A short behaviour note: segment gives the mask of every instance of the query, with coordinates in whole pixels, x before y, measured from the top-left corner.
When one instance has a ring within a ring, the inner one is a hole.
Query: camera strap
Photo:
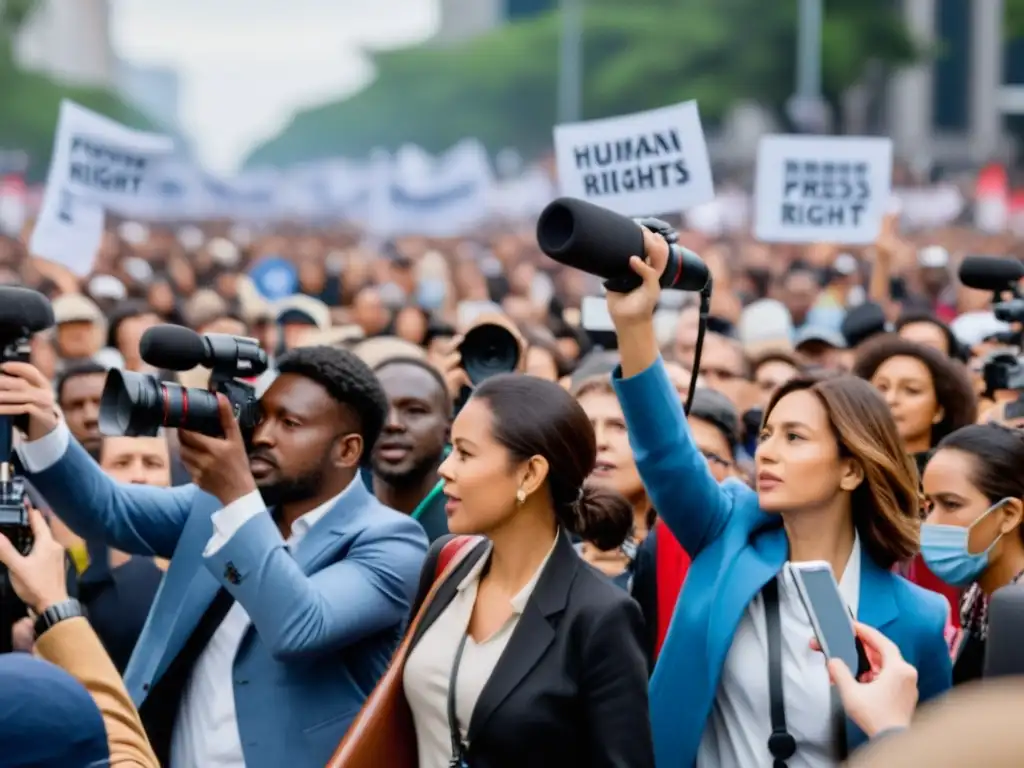
[[[782,637],[778,580],[778,576],[767,583],[762,591],[765,610],[768,649],[771,732],[768,743],[769,751],[774,760],[772,768],[787,768],[786,761],[794,755],[797,749],[796,740],[788,730],[786,720],[783,690]],[[848,748],[845,711],[834,686],[830,685],[829,719],[836,760],[841,763],[848,758]]]
[[[769,672],[769,688],[771,731],[768,742],[768,749],[774,760],[772,768],[787,768],[787,761],[796,753],[796,739],[787,731],[783,691],[782,648],[782,640],[778,582],[777,576],[767,583],[762,591],[766,620]]]
[[[459,669],[468,636],[468,630],[462,637],[457,648],[450,673],[447,695],[447,712],[452,750],[452,754],[449,764],[449,768],[467,768],[468,764],[465,758],[466,748],[462,741],[458,725],[456,709],[456,687]]]

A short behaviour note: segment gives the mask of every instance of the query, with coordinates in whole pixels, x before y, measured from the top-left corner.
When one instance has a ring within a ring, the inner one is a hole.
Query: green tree
[[[37,8],[37,0],[0,0],[0,149],[15,149],[27,152],[30,162],[28,177],[32,182],[44,179],[49,166],[55,128],[62,99],[69,98],[85,107],[126,124],[142,128],[153,125],[146,117],[128,106],[114,93],[107,89],[62,85],[41,74],[26,72],[18,68],[14,60],[13,42],[17,33]]]
[[[549,148],[555,115],[560,19],[555,12],[505,26],[456,48],[438,48],[427,45],[375,54],[377,77],[371,85],[350,98],[300,112],[280,134],[253,152],[248,165],[284,164],[333,155],[363,155],[374,147],[391,148],[410,141],[436,152],[467,136],[479,137],[490,149],[513,145],[531,154]],[[705,122],[714,122],[739,98],[753,98],[781,113],[794,85],[797,7],[795,0],[589,0],[584,13],[584,117],[591,118],[627,113],[696,98]],[[823,32],[823,89],[832,102],[860,78],[872,60],[900,66],[920,55],[889,0],[827,0]]]

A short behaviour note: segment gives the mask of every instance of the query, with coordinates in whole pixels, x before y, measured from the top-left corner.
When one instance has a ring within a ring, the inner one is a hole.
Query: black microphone
[[[13,338],[20,338],[52,327],[55,321],[52,306],[47,298],[37,291],[22,287],[12,286],[2,286],[0,290],[0,335]]]
[[[188,371],[204,363],[207,355],[203,337],[189,328],[170,324],[161,324],[147,329],[142,336],[140,342],[140,353],[143,360],[154,367],[172,371]]]
[[[148,365],[171,371],[188,371],[199,365],[230,376],[255,376],[264,372],[268,364],[267,356],[256,339],[225,334],[208,334],[204,336],[186,327],[170,324],[162,324],[149,328],[140,339],[140,355]]]
[[[968,288],[996,292],[1013,289],[1024,276],[1024,265],[1016,259],[980,256],[968,256],[961,263],[958,274],[960,282]]]
[[[537,225],[538,244],[546,255],[558,262],[605,279],[605,288],[618,292],[629,292],[639,286],[643,280],[629,267],[630,256],[644,257],[643,231],[641,225],[634,220],[583,200],[564,197],[551,202],[540,215]],[[668,262],[659,282],[663,288],[701,292],[707,286],[710,276],[706,264],[692,251],[670,242]]]

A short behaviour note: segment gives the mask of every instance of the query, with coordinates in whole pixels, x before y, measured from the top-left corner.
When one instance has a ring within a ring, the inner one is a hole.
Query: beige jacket
[[[161,768],[149,743],[137,711],[117,671],[87,619],[79,617],[61,621],[38,638],[34,649],[37,656],[62,668],[83,684],[95,701],[102,714],[107,732],[110,754],[110,765],[116,768]]]

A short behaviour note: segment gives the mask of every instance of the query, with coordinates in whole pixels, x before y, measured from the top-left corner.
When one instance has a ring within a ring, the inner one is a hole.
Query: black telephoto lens
[[[101,433],[110,436],[157,436],[161,427],[178,428],[211,436],[223,436],[216,395],[202,389],[182,387],[174,383],[162,382],[148,375],[113,369],[109,371],[101,397],[98,421]]]
[[[488,378],[498,374],[514,372],[519,361],[519,345],[514,335],[505,328],[499,325],[486,323],[477,326],[468,331],[459,347],[463,368],[474,387]]]

